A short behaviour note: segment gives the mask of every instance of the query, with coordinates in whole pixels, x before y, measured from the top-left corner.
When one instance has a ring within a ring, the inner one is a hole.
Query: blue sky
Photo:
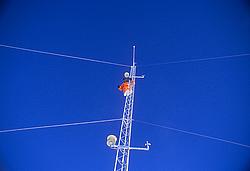
[[[250,53],[250,4],[248,0],[158,1],[70,1],[29,1],[1,0],[0,5],[0,44],[4,44],[34,49],[86,57],[130,65],[132,45],[137,45],[137,54],[138,74],[146,74],[146,79],[137,81],[136,88],[134,116],[135,119],[209,135],[250,145],[249,131],[250,127],[249,103],[250,97],[249,56],[235,58],[163,65],[145,67],[149,64],[238,54]],[[122,117],[124,97],[117,89],[123,74],[128,68],[101,64],[0,48],[0,71],[1,77],[0,92],[1,96],[0,129],[4,129],[115,118]],[[26,171],[113,170],[115,152],[106,147],[106,136],[110,134],[119,134],[120,122],[100,124],[0,134],[0,171]],[[143,146],[147,139],[153,144],[149,152],[131,151],[130,170],[145,171],[248,171],[250,167],[250,149],[238,146],[189,135],[135,122],[132,128],[132,146]]]

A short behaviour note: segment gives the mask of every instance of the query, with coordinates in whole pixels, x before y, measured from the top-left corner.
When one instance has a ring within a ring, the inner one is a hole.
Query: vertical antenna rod
[[[132,55],[133,61],[132,62],[132,66],[135,66],[135,57],[136,53],[135,55],[136,51],[135,53],[136,48],[137,47],[133,46],[133,51]]]
[[[116,136],[110,134],[107,138],[107,145],[112,149],[116,149],[116,157],[115,162],[114,171],[128,171],[129,165],[129,160],[130,150],[149,150],[150,143],[146,142],[145,146],[147,147],[143,148],[133,147],[130,146],[131,139],[132,123],[133,110],[134,102],[135,80],[137,78],[144,78],[144,76],[136,76],[136,72],[135,53],[135,46],[133,46],[132,59],[132,65],[130,71],[130,79],[129,83],[131,87],[131,91],[126,97],[123,113],[123,116],[121,125],[119,138],[118,143],[118,145],[116,145],[116,140],[117,140]]]

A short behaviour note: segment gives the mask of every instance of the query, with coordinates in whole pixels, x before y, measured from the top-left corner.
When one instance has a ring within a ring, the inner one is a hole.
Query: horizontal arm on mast
[[[145,76],[146,75],[142,75],[140,76],[131,76],[134,78],[139,78],[143,79]]]
[[[123,146],[113,145],[109,147],[112,149],[123,149],[134,150],[147,151],[151,148],[150,147],[151,144],[147,141],[145,145],[147,147],[142,148],[144,147],[133,147]]]

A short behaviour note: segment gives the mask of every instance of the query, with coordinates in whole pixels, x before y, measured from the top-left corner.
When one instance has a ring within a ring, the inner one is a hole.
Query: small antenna
[[[132,67],[133,66],[135,66],[135,57],[136,53],[135,55],[136,51],[135,53],[136,49],[136,46],[133,46],[133,53],[132,51],[133,55],[132,53],[133,61]]]

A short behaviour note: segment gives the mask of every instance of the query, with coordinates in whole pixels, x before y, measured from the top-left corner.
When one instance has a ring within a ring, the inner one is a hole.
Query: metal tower
[[[131,138],[132,123],[133,119],[132,120],[133,112],[134,98],[135,84],[136,78],[144,78],[144,76],[136,76],[135,54],[135,46],[133,46],[133,51],[132,56],[133,60],[132,65],[130,71],[130,83],[134,84],[133,85],[132,88],[131,93],[126,96],[125,104],[123,112],[123,116],[120,131],[119,140],[117,146],[116,143],[117,138],[113,135],[109,135],[107,139],[107,145],[111,147],[109,148],[116,149],[116,158],[115,162],[114,171],[128,171],[130,150],[149,150],[150,143],[146,142],[145,146],[147,147],[143,148],[133,147],[130,146]]]

